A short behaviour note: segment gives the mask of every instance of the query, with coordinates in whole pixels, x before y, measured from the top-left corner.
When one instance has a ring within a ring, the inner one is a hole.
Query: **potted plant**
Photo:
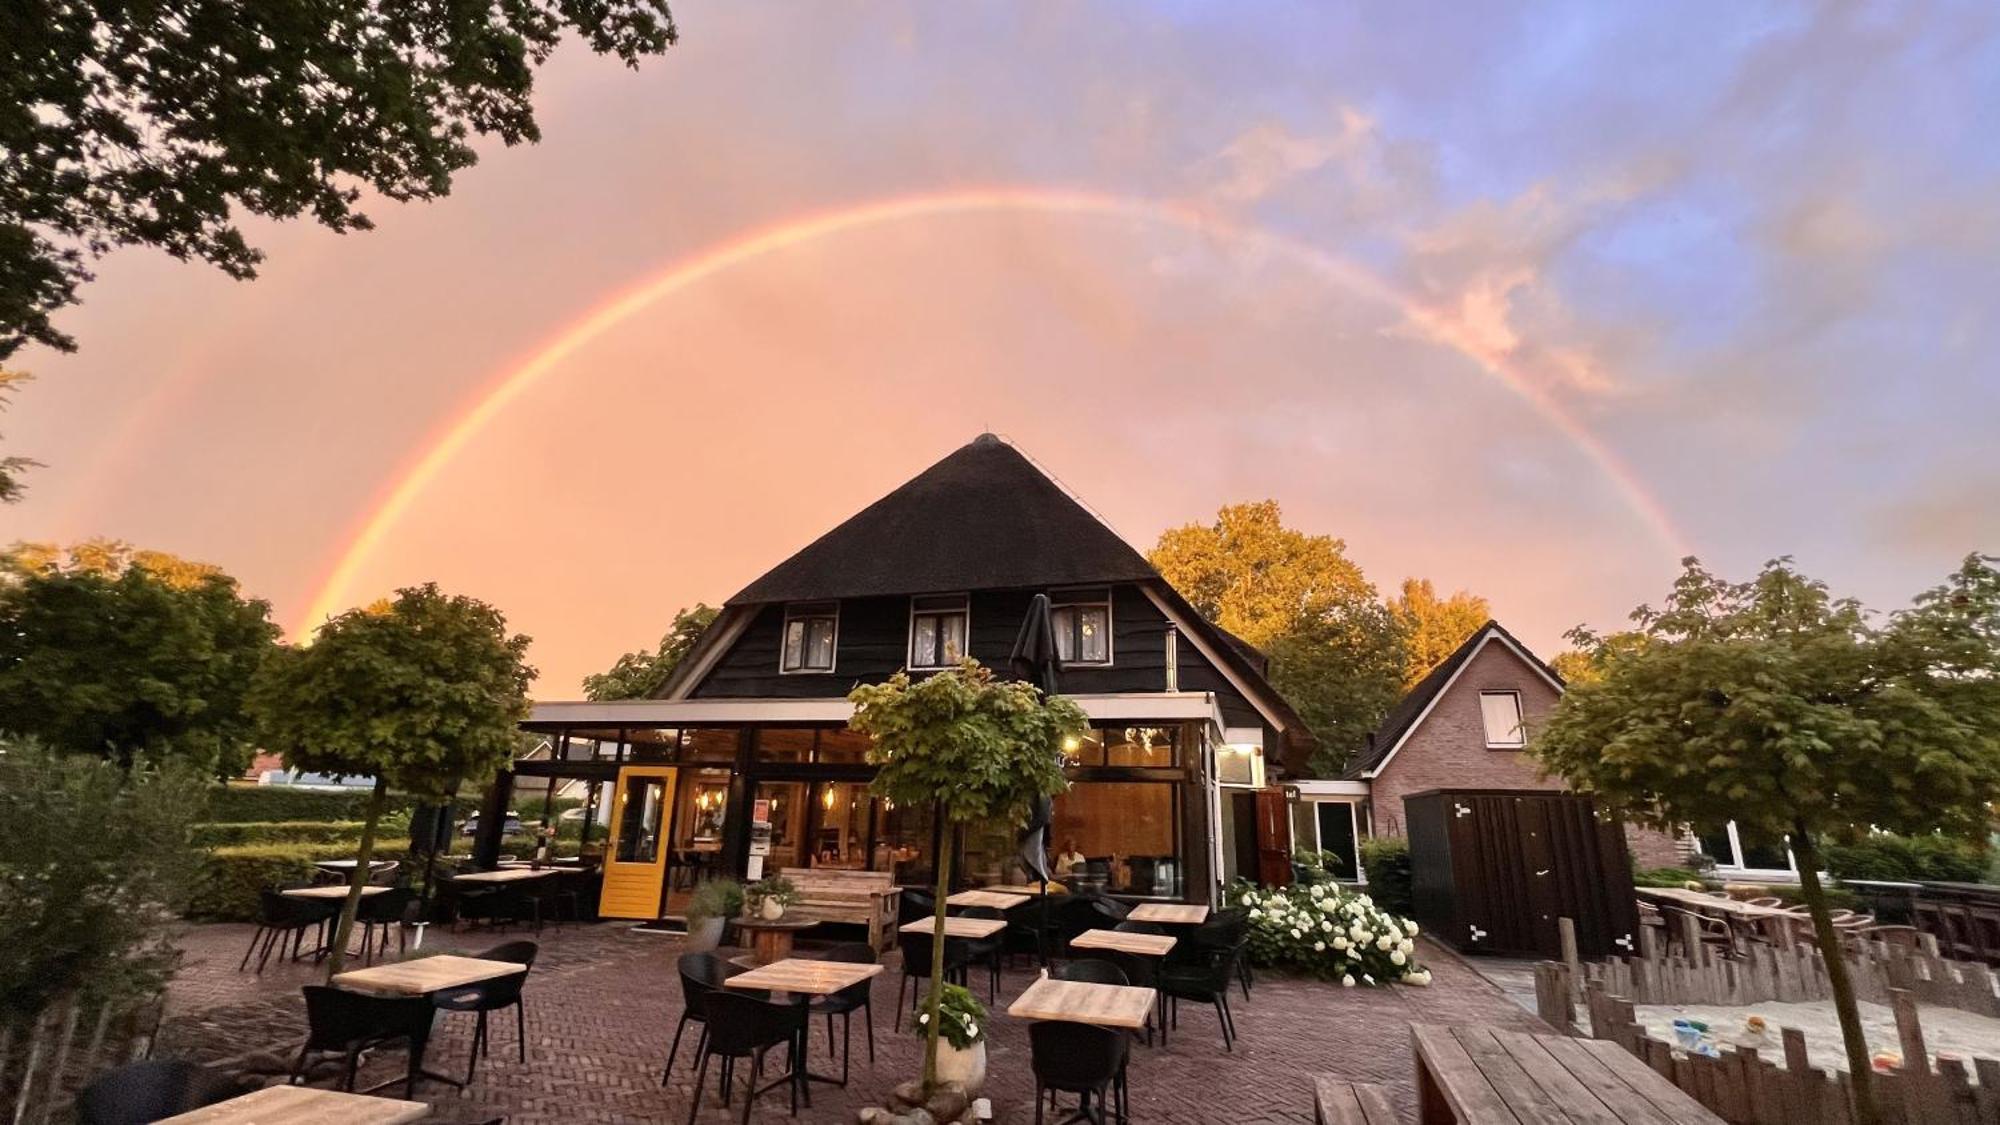
[[[797,902],[800,896],[793,882],[780,875],[775,875],[759,880],[743,890],[750,911],[766,921],[775,921],[782,917],[785,908]]]
[[[727,922],[743,910],[745,902],[745,889],[734,879],[716,878],[701,882],[692,892],[686,912],[689,952],[704,952],[712,950],[719,945]]]
[[[940,990],[937,1008],[939,1022],[936,1073],[938,1082],[956,1082],[963,1086],[968,1095],[976,1094],[982,1086],[986,1073],[986,1010],[967,987],[945,983]],[[919,1014],[917,1026],[920,1032],[927,1032],[930,1013]]]

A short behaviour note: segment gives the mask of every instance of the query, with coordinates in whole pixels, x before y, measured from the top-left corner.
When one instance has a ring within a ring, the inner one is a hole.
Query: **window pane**
[[[965,616],[956,614],[940,619],[942,639],[939,663],[946,665],[958,664],[964,657]]]
[[[1078,621],[1077,659],[1081,662],[1105,662],[1108,658],[1108,611],[1102,607],[1079,608]]]
[[[1744,831],[1739,825],[1738,839],[1743,851],[1743,866],[1755,869],[1788,870],[1792,866],[1787,848],[1783,839],[1762,837],[1753,832]]]
[[[815,760],[822,763],[857,764],[865,762],[865,756],[871,742],[868,736],[844,728],[820,730]]]
[[[722,763],[735,763],[740,732],[735,729],[698,729],[685,732],[683,748],[683,759],[689,761]]]
[[[1741,866],[1736,856],[1725,825],[1706,830],[1699,831],[1697,836],[1701,852],[1715,861],[1719,866],[1732,867]]]
[[[675,793],[676,810],[673,819],[666,914],[684,915],[693,891],[700,883],[723,875],[721,845],[727,809],[730,772],[722,769],[682,769]]]
[[[1519,696],[1511,692],[1490,692],[1481,694],[1480,700],[1486,740],[1489,746],[1517,746],[1523,744]]]
[[[786,622],[783,655],[783,668],[788,669],[795,669],[803,666],[806,622],[797,620]]]
[[[663,808],[664,778],[631,778],[627,786],[625,802],[621,810],[617,833],[615,858],[618,862],[635,863],[651,863],[657,861]]]
[[[1105,764],[1104,730],[1093,728],[1079,736],[1073,736],[1065,740],[1062,749],[1065,766],[1101,766]]]
[[[835,622],[828,618],[820,618],[809,622],[809,656],[807,666],[816,669],[831,669],[834,663],[834,644]]]
[[[974,886],[1024,882],[1026,876],[1016,857],[1018,845],[1018,826],[999,820],[986,820],[967,823],[963,826],[962,866],[955,873],[954,882]]]
[[[756,759],[766,761],[805,762],[810,759],[815,731],[807,729],[764,728],[756,732]]]
[[[915,620],[913,628],[913,637],[911,663],[913,667],[930,667],[937,665],[937,635],[938,617],[920,614]]]
[[[677,753],[679,741],[679,731],[670,729],[635,729],[628,732],[629,749],[628,760],[645,763],[656,763],[673,761]]]
[[[1328,861],[1330,873],[1343,880],[1357,879],[1359,869],[1353,825],[1353,805],[1347,802],[1317,802],[1317,813],[1321,851],[1333,854],[1334,859]]]
[[[1072,608],[1060,608],[1053,611],[1052,619],[1059,661],[1074,661],[1076,618],[1076,611]]]
[[[1056,843],[1054,858],[1081,855],[1085,862],[1085,874],[1074,879],[1078,886],[1100,886],[1115,894],[1172,897],[1180,894],[1182,869],[1176,842],[1178,786],[1169,783],[1079,782],[1055,799],[1051,839]]]
[[[822,782],[813,786],[810,802],[810,820],[808,867],[862,870],[868,866],[868,827],[869,799],[864,782]]]
[[[1096,732],[1104,742],[1108,765],[1113,766],[1150,767],[1173,767],[1176,763],[1176,730],[1172,728],[1130,727],[1103,730]]]
[[[892,806],[888,801],[877,801],[878,860],[874,870],[891,870],[898,885],[934,885],[936,873],[932,848],[932,819],[930,806]]]
[[[765,858],[764,871],[766,875],[776,874],[781,868],[802,866],[802,842],[807,814],[805,806],[807,785],[802,782],[762,782],[756,786],[755,799],[769,801],[769,820],[772,830],[771,851]]]

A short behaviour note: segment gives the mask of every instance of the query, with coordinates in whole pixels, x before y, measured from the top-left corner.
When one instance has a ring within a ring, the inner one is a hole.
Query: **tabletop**
[[[1172,924],[1199,924],[1206,920],[1210,909],[1203,905],[1146,903],[1133,908],[1128,916],[1129,920],[1144,922]]]
[[[878,963],[838,962],[806,958],[788,958],[724,979],[724,987],[790,992],[817,995],[830,995],[882,973],[886,967]]]
[[[454,881],[462,883],[501,883],[546,877],[555,874],[555,869],[547,867],[536,869],[521,867],[512,867],[491,871],[467,873],[454,876]]]
[[[420,996],[447,989],[527,971],[527,966],[517,963],[446,954],[386,964],[345,972],[333,977],[331,983],[347,990],[381,995]]]
[[[1117,1028],[1138,1029],[1143,1027],[1156,999],[1155,990],[1141,987],[1061,980],[1044,977],[1031,984],[1007,1009],[1009,1015],[1028,1019],[1069,1021]]]
[[[1723,1120],[1614,1042],[1539,1035],[1474,1026],[1451,1027],[1416,1025],[1411,1028],[1417,1063],[1421,1121],[1453,1119],[1461,1125],[1514,1125],[1518,1121],[1551,1124],[1620,1121],[1664,1125],[1721,1125]]]
[[[1656,902],[1665,902],[1688,908],[1756,918],[1792,915],[1786,909],[1752,904],[1732,899],[1722,898],[1682,888],[1636,888],[1635,892],[1640,898]]]
[[[1068,893],[1066,887],[1058,882],[1052,882],[1047,885],[1046,892],[1040,884],[1000,884],[990,885],[982,889],[988,891],[1022,895],[1032,898],[1046,895],[1060,895]]]
[[[976,889],[957,892],[946,899],[947,904],[957,906],[974,906],[989,907],[1006,910],[1031,900],[1031,895],[1008,893],[989,890]]]
[[[304,899],[341,899],[348,895],[350,887],[344,884],[284,889],[280,893],[285,897]],[[363,897],[384,893],[394,888],[385,886],[365,885],[360,889]]]
[[[977,939],[988,937],[1004,929],[1008,923],[1002,919],[971,918],[951,915],[945,919],[945,930],[947,937]],[[931,934],[935,933],[934,918],[926,918],[912,921],[899,927],[900,932],[919,934]]]
[[[356,1125],[393,1125],[420,1120],[429,1114],[429,1107],[422,1103],[295,1086],[276,1086],[162,1120],[160,1125]]]
[[[1108,929],[1092,929],[1070,938],[1069,945],[1073,948],[1105,949],[1146,956],[1162,956],[1169,952],[1178,941],[1174,936],[1126,932]]]
[[[357,865],[358,861],[354,859],[331,859],[327,860],[314,861],[314,866],[325,869],[338,870],[351,872]],[[371,870],[394,865],[397,861],[376,859],[369,860]]]

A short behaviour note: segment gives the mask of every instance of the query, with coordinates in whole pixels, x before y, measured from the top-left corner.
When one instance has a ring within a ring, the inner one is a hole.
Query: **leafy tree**
[[[1638,641],[1573,632],[1570,637],[1590,654],[1602,678],[1572,685],[1531,745],[1546,767],[1630,815],[1657,826],[1737,824],[1740,830],[1789,839],[1834,994],[1860,1114],[1873,1120],[1867,1048],[1821,880],[1826,843],[1859,839],[1870,829],[1968,838],[1986,831],[1989,799],[2000,789],[2000,571],[1975,554],[1942,585],[1918,597],[1912,607],[1878,623],[1853,599],[1836,599],[1781,558],[1744,584],[1722,581],[1691,559],[1662,607],[1636,610]]]
[[[375,785],[364,818],[356,869],[339,921],[328,975],[340,972],[389,788],[428,802],[445,802],[462,782],[481,786],[512,759],[519,722],[528,716],[527,688],[535,673],[523,661],[529,638],[509,635],[501,612],[473,598],[445,595],[433,584],[399,590],[389,602],[340,614],[321,626],[311,644],[278,649],[258,676],[249,701],[265,746],[282,753],[287,767],[314,773],[372,776]]]
[[[1271,661],[1270,678],[1320,738],[1315,769],[1336,772],[1397,699],[1405,668],[1404,645],[1398,624],[1337,537],[1307,534],[1284,526],[1278,503],[1269,500],[1223,507],[1213,525],[1190,525],[1164,532],[1148,559],[1193,606],[1216,624],[1265,651]]]
[[[24,489],[19,477],[29,469],[39,467],[39,463],[22,456],[0,456],[0,503],[10,503],[19,500]],[[23,372],[0,369],[0,410],[4,410],[11,400],[11,391],[32,377]]]
[[[506,145],[540,139],[530,100],[535,71],[570,33],[629,64],[664,51],[677,37],[666,0],[525,0],[471,5],[440,0],[332,0],[310,5],[188,0],[176,4],[27,3],[0,15],[0,284],[0,359],[30,340],[68,351],[74,342],[50,323],[53,311],[73,302],[90,260],[122,245],[149,244],[182,259],[204,259],[237,279],[252,277],[261,258],[236,224],[238,211],[282,220],[305,214],[336,232],[366,229],[372,224],[356,207],[364,188],[396,202],[447,194],[454,174],[476,162],[473,135],[496,137]]]
[[[856,687],[848,697],[856,705],[850,727],[873,738],[867,760],[878,769],[871,791],[900,805],[935,808],[947,828],[946,841],[959,826],[975,822],[1024,824],[1034,802],[1067,789],[1060,761],[1063,743],[1088,731],[1088,719],[1074,703],[1060,696],[1047,697],[1030,682],[997,680],[990,670],[969,658],[959,667],[914,681],[901,670],[884,683]],[[950,848],[947,843],[937,858],[937,915],[933,936],[933,962],[925,1008],[927,1014],[923,1080],[926,1092],[935,1085],[940,993],[945,945],[944,902],[950,891]]]
[[[1438,596],[1430,579],[1405,578],[1399,596],[1388,600],[1388,610],[1403,634],[1406,661],[1402,689],[1408,691],[1492,618],[1489,603],[1482,597],[1460,589],[1444,599]]]
[[[1550,666],[1565,683],[1571,685],[1595,681],[1598,677],[1598,673],[1594,662],[1589,654],[1572,648],[1558,654],[1550,660]]]
[[[38,738],[54,750],[111,756],[124,765],[172,753],[222,777],[239,775],[250,760],[252,724],[243,707],[250,681],[280,635],[264,600],[243,598],[234,579],[213,567],[108,541],[94,541],[64,551],[44,545],[19,545],[0,560],[0,731]]]
[[[607,672],[585,676],[582,686],[587,699],[600,701],[650,698],[662,687],[716,617],[719,610],[703,602],[676,614],[669,629],[654,652],[639,651],[622,654]]]

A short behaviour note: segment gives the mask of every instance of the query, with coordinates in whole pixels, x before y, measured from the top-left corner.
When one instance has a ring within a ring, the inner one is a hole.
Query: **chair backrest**
[[[1113,929],[1119,932],[1158,935],[1162,935],[1166,932],[1164,927],[1156,923],[1125,920],[1116,924]]]
[[[1006,916],[1005,912],[999,908],[988,906],[970,906],[961,909],[958,915],[962,917],[996,920],[1004,920]]]
[[[408,888],[393,888],[380,893],[363,897],[357,909],[357,921],[372,923],[388,923],[401,921],[405,910],[415,896]]]
[[[912,888],[904,888],[899,898],[899,925],[933,916],[936,910],[936,900],[934,895],[928,892]]]
[[[819,954],[818,959],[826,961],[871,964],[877,961],[876,950],[867,942],[847,942],[834,945]]]
[[[1116,964],[1108,960],[1093,958],[1073,960],[1059,967],[1052,975],[1060,980],[1107,984],[1124,985],[1129,983],[1127,974]]]
[[[898,944],[904,963],[904,971],[908,975],[926,979],[930,976],[933,954],[933,936],[927,932],[898,932]],[[947,938],[944,952],[946,968],[956,968],[970,957],[966,942]]]
[[[1143,987],[1154,987],[1159,962],[1156,958],[1114,950],[1095,951],[1102,960],[1118,968],[1124,975],[1126,984]]]
[[[299,924],[302,919],[299,912],[295,908],[295,904],[303,900],[288,898],[275,888],[266,888],[259,891],[259,924],[266,926],[280,927]]]
[[[1055,909],[1055,928],[1064,940],[1071,938],[1090,929],[1101,928],[1107,917],[1098,911],[1090,898],[1082,896],[1074,896],[1060,900]]]
[[[1115,1078],[1125,1061],[1131,1036],[1123,1031],[1066,1021],[1038,1021],[1029,1026],[1033,1070],[1040,1084],[1062,1090],[1096,1089]]]
[[[78,1120],[84,1125],[142,1125],[220,1102],[245,1092],[240,1085],[210,1070],[182,1060],[146,1060],[121,1067],[99,1076],[80,1093],[75,1102]]]
[[[714,1053],[737,1057],[747,1056],[759,1048],[786,1041],[797,1029],[808,1010],[802,1005],[773,1003],[767,1000],[727,990],[717,990],[706,998],[706,1012],[709,1049]]]
[[[302,986],[308,1017],[308,1047],[319,1050],[344,1050],[356,1040],[377,1036],[410,1034],[418,1017],[428,1022],[432,1009],[428,998],[383,998],[322,985]]]
[[[1097,913],[1115,922],[1124,920],[1130,912],[1128,907],[1123,903],[1113,899],[1100,897],[1094,897],[1089,900],[1093,908]]]
[[[510,962],[532,967],[538,954],[538,944],[531,940],[517,940],[498,944],[475,955],[479,959]]]

